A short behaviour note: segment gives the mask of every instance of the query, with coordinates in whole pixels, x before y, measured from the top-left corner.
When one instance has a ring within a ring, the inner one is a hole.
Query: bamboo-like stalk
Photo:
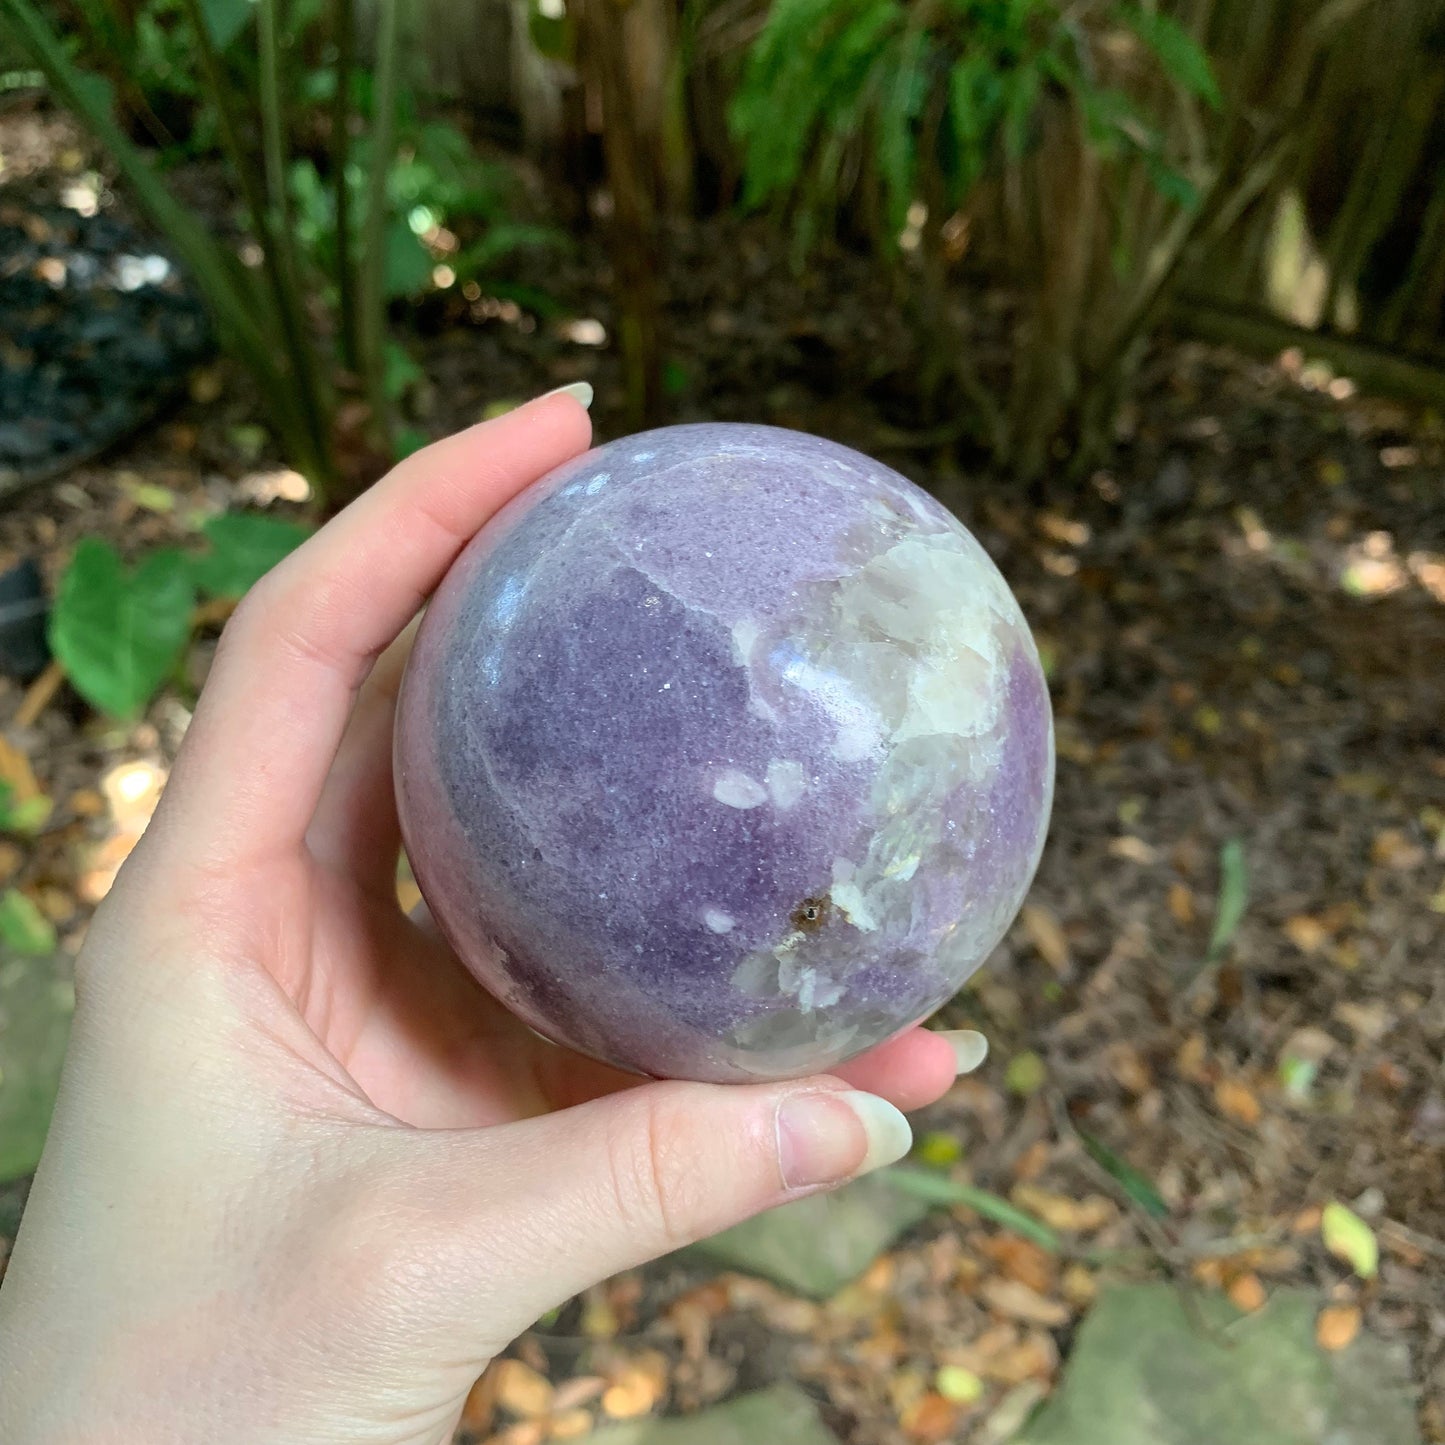
[[[275,378],[273,388],[288,445],[297,448],[297,464],[320,489],[331,482],[330,450],[324,413],[317,414],[322,400],[307,382],[313,370],[305,365],[311,354],[299,297],[281,262],[281,250],[259,177],[243,138],[234,93],[213,43],[199,0],[182,0],[196,37],[203,76],[216,108],[221,147],[238,185],[256,243],[260,246],[267,286],[254,288],[253,305],[259,310],[272,334],[264,365]]]
[[[362,370],[362,345],[359,333],[357,310],[357,282],[348,172],[350,161],[350,90],[355,61],[355,21],[354,0],[334,0],[333,15],[336,48],[335,87],[331,116],[331,153],[335,208],[339,324],[341,357],[347,368],[359,374]]]
[[[377,33],[374,78],[375,110],[372,129],[371,169],[367,181],[367,202],[358,270],[359,332],[367,398],[380,438],[390,450],[391,426],[390,407],[385,392],[386,302],[384,287],[385,247],[388,216],[387,182],[396,141],[399,65],[399,0],[377,0]]]
[[[295,236],[286,165],[288,150],[286,111],[282,74],[279,0],[259,0],[258,13],[259,104],[264,172],[275,266],[279,309],[296,378],[319,455],[330,454],[329,420],[330,410],[326,382],[312,342]]]

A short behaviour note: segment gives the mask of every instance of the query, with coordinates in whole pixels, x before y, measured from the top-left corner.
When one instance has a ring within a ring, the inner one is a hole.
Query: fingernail
[[[788,1096],[780,1103],[776,1119],[780,1164],[785,1187],[792,1189],[841,1182],[870,1172],[900,1159],[912,1148],[912,1132],[906,1117],[885,1099],[860,1091],[800,1093]]]
[[[538,400],[543,400],[554,396],[565,395],[575,400],[585,409],[590,409],[594,394],[594,390],[590,382],[580,381],[558,387],[542,395]]]
[[[982,1033],[971,1030],[940,1031],[937,1035],[950,1045],[955,1057],[956,1073],[960,1075],[972,1072],[982,1065],[988,1054],[988,1041]]]

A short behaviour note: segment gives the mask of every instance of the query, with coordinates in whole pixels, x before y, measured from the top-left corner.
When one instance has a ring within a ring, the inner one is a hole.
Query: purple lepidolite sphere
[[[949,512],[911,482],[853,450],[804,434],[756,425],[677,425],[617,441],[575,459],[527,490],[481,531],[442,583],[422,626],[401,695],[395,768],[404,835],[418,882],[436,920],[476,978],[540,1034],[642,1074],[724,1081],[782,1077],[830,1068],[936,1010],[985,959],[1015,915],[1040,857],[1052,798],[1053,746],[1050,704],[1037,653],[1019,606],[988,556]]]

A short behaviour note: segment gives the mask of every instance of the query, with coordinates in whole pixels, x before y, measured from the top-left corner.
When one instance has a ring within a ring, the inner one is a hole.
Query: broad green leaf
[[[393,456],[398,462],[429,444],[430,438],[427,433],[416,427],[402,427],[397,430],[393,442]]]
[[[49,626],[50,647],[78,692],[100,711],[125,720],[137,716],[177,665],[190,635],[194,596],[190,559],[176,549],[158,549],[133,571],[125,568],[115,550],[99,539],[85,538],[79,543],[60,583]]]
[[[253,13],[252,0],[199,0],[200,8],[206,26],[218,51],[225,51],[245,28]]]
[[[1208,56],[1188,32],[1172,16],[1135,5],[1122,5],[1116,12],[1120,21],[1135,33],[1156,56],[1171,78],[1214,108],[1222,106],[1222,98]]]
[[[1144,161],[1151,183],[1160,194],[1187,211],[1193,211],[1199,204],[1199,191],[1191,180],[1175,167],[1169,165],[1153,152],[1145,152]]]
[[[33,1172],[42,1150],[54,1104],[74,1002],[74,988],[59,972],[52,957],[25,957],[17,950],[0,948],[0,1182],[21,1178]],[[0,1221],[0,1232],[13,1234],[13,1219]]]
[[[433,267],[431,256],[413,232],[405,219],[397,218],[387,227],[384,236],[383,285],[387,299],[396,299],[422,291],[429,281]]]
[[[1112,1177],[1116,1180],[1127,1195],[1153,1218],[1162,1219],[1169,1216],[1169,1207],[1150,1180],[1141,1172],[1107,1148],[1101,1141],[1076,1128],[1076,1132],[1087,1153]]]
[[[1379,1253],[1376,1237],[1369,1225],[1345,1205],[1333,1201],[1324,1207],[1321,1223],[1321,1238],[1331,1253],[1348,1263],[1360,1279],[1371,1280],[1378,1274]]]
[[[1248,877],[1246,859],[1240,839],[1229,839],[1220,849],[1220,883],[1213,927],[1207,951],[1207,961],[1216,962],[1223,956],[1239,927],[1248,904]]]
[[[12,888],[0,895],[0,938],[12,951],[28,956],[47,956],[53,954],[57,943],[56,931],[53,924],[26,894]]]
[[[489,227],[481,240],[461,251],[455,263],[455,269],[460,273],[485,271],[502,259],[522,250],[565,247],[568,241],[564,232],[552,227],[528,223],[499,222]]]
[[[398,343],[388,341],[385,348],[383,389],[388,399],[394,401],[399,399],[413,384],[424,379],[425,371]]]
[[[207,552],[191,560],[192,575],[198,588],[207,595],[218,598],[239,598],[267,572],[311,535],[311,529],[293,521],[257,514],[231,513],[209,519],[202,527],[210,546]]]
[[[886,1184],[936,1206],[963,1206],[1056,1254],[1063,1247],[1060,1237],[1050,1228],[991,1192],[951,1180],[930,1171],[903,1166],[896,1166],[879,1172],[877,1177]]]

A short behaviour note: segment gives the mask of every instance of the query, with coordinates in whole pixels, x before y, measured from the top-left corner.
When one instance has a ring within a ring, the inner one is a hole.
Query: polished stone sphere
[[[932,1013],[985,960],[1015,916],[1040,858],[1052,799],[1053,741],[1049,698],[1031,633],[1010,590],[982,548],[945,508],[908,480],[859,453],[810,435],[762,426],[703,423],[625,437],[575,459],[526,490],[480,532],[445,578],[425,616],[400,696],[395,762],[403,835],[418,883],[436,921],[473,975],[522,1020],[548,1038],[637,1073],[718,1081],[778,1078],[829,1069]]]

